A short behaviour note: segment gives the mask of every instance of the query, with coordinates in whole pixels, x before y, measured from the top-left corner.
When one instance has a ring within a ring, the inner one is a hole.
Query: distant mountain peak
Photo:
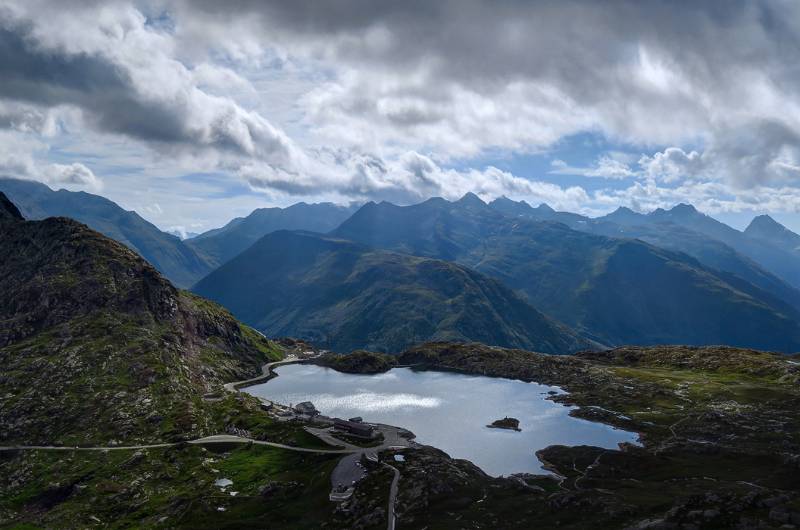
[[[643,215],[625,206],[619,206],[616,210],[599,219],[622,224],[641,224],[645,220]]]
[[[774,228],[786,229],[783,225],[776,221],[770,216],[765,214],[754,217],[753,219],[746,229],[746,231],[756,227],[765,228]]]
[[[486,203],[475,194],[472,192],[468,192],[462,197],[457,202],[457,203],[469,206],[479,206],[481,207],[486,206]]]
[[[525,201],[515,201],[511,199],[504,195],[501,195],[493,200],[488,204],[511,204],[509,203],[518,204]]]
[[[552,213],[556,211],[546,203],[542,203],[535,209],[545,212]]]
[[[436,196],[437,197],[431,197],[419,204],[423,204],[436,205],[449,202],[444,199],[444,198]],[[382,202],[389,204],[392,204],[392,206],[397,206],[392,203],[388,203],[385,201]]]
[[[744,232],[748,236],[768,241],[778,246],[793,252],[800,252],[800,236],[772,218],[770,215],[759,215],[753,219]]]
[[[0,220],[18,220],[20,221],[24,219],[19,210],[14,203],[10,201],[4,193],[0,192]]]
[[[671,213],[688,214],[695,214],[699,213],[697,209],[693,205],[685,203],[679,203],[673,207],[670,211]]]
[[[515,216],[527,216],[536,210],[523,200],[516,201],[505,196],[500,196],[489,203],[489,207],[506,215]]]

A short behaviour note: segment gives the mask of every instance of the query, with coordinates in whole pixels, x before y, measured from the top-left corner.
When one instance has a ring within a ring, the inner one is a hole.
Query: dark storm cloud
[[[67,104],[77,106],[86,111],[89,118],[105,131],[125,134],[143,140],[168,143],[186,141],[186,131],[182,128],[183,119],[177,110],[153,101],[140,101],[130,79],[118,66],[101,57],[85,54],[69,55],[38,49],[30,40],[27,29],[23,26],[0,27],[0,97],[46,106]]]
[[[0,100],[34,105],[44,109],[64,105],[80,109],[85,120],[97,130],[119,134],[144,141],[164,149],[209,148],[255,158],[289,160],[291,156],[288,139],[261,117],[241,109],[233,100],[211,96],[201,91],[192,80],[192,74],[182,63],[167,56],[154,55],[148,38],[157,41],[161,36],[147,29],[145,17],[112,22],[89,41],[86,49],[71,49],[68,35],[60,41],[50,42],[48,30],[35,32],[37,20],[17,20],[6,11],[0,10]],[[85,11],[87,24],[91,22],[92,10]],[[115,31],[125,31],[121,38]],[[136,39],[127,37],[136,33]]]
[[[734,0],[699,2],[653,1],[503,1],[447,0],[435,2],[380,2],[352,0],[321,2],[306,0],[264,2],[245,0],[224,3],[203,0],[181,4],[181,15],[202,24],[246,18],[258,22],[262,30],[291,53],[304,53],[351,68],[356,74],[330,93],[320,93],[312,111],[319,122],[349,121],[334,132],[384,130],[388,141],[411,138],[457,154],[475,155],[486,148],[524,149],[530,145],[547,146],[562,136],[597,129],[608,136],[645,146],[703,142],[713,156],[725,158],[705,166],[719,168],[739,183],[769,181],[784,156],[798,148],[800,68],[800,3]],[[748,163],[739,163],[731,157],[747,158]]]
[[[759,63],[768,67],[779,65],[788,57],[797,57],[800,45],[796,7],[790,3],[735,0],[699,2],[652,1],[486,1],[464,0],[381,2],[351,0],[327,2],[304,0],[266,2],[243,0],[221,3],[209,0],[186,2],[184,16],[210,15],[217,19],[255,17],[271,31],[294,36],[298,39],[324,39],[327,49],[341,57],[395,67],[431,59],[443,59],[435,67],[444,75],[481,82],[533,77],[563,80],[588,97],[602,95],[591,89],[593,79],[624,76],[625,72],[609,71],[599,67],[630,63],[641,44],[666,52],[673,61],[710,82],[731,65]],[[391,38],[376,45],[336,37],[361,35],[382,28]],[[796,77],[781,79],[795,85]]]
[[[52,129],[53,116],[65,107],[93,130],[133,138],[197,166],[236,174],[255,187],[290,194],[336,193],[355,198],[398,197],[408,201],[436,194],[452,197],[473,189],[487,196],[514,193],[570,205],[587,201],[586,190],[533,182],[490,167],[471,169],[469,159],[545,152],[564,139],[585,132],[601,135],[612,145],[640,150],[642,163],[598,157],[605,167],[575,168],[567,156],[560,172],[677,184],[690,178],[749,187],[800,182],[800,25],[800,4],[780,1],[502,1],[456,0],[387,2],[370,0],[356,1],[157,0],[93,2],[42,0],[4,0],[0,10],[0,129],[23,131]],[[270,120],[277,120],[295,135],[298,145]],[[656,196],[660,191],[642,187],[633,192]]]

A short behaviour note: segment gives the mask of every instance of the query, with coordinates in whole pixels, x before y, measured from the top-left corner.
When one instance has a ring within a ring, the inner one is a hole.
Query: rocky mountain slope
[[[206,259],[175,236],[163,232],[134,212],[124,210],[108,199],[88,193],[63,190],[54,191],[42,183],[23,180],[0,178],[0,192],[4,192],[18,207],[27,219],[43,219],[49,217],[70,217],[111,238],[122,243],[143,257],[172,282],[181,287],[188,287],[211,270],[211,266]]]
[[[0,193],[0,253],[5,257],[0,263],[0,383],[0,443],[71,444],[123,440],[127,442],[187,438],[203,433],[211,434],[223,428],[213,423],[212,415],[201,396],[226,381],[257,373],[264,360],[281,355],[275,346],[253,330],[236,322],[225,309],[174,287],[149,264],[126,247],[70,219],[54,217],[39,221],[25,221]]]
[[[687,255],[658,248],[638,240],[606,237],[574,230],[559,222],[536,222],[498,212],[473,195],[456,202],[434,199],[413,206],[401,207],[386,203],[368,203],[337,229],[333,235],[376,247],[459,262],[495,279],[525,295],[531,304],[551,316],[605,344],[727,344],[788,352],[800,350],[800,316],[792,305],[732,274],[706,267]]]
[[[314,342],[317,346],[342,351],[365,348],[381,351],[397,352],[413,344],[430,340],[477,340],[492,344],[520,347],[550,353],[567,353],[593,346],[590,342],[540,313],[499,283],[464,267],[443,261],[372,249],[347,241],[311,233],[279,231],[266,236],[244,252],[199,282],[194,288],[197,293],[223,304],[239,318],[267,334],[297,336]]]

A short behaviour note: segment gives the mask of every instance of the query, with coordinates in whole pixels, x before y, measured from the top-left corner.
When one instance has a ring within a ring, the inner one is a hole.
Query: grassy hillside
[[[478,340],[486,343],[520,347],[551,353],[568,353],[591,346],[567,328],[544,316],[497,282],[466,268],[442,261],[370,249],[350,242],[313,234],[281,231],[266,236],[246,251],[198,283],[194,291],[226,306],[239,318],[268,334],[297,336],[314,342],[317,346],[342,351],[365,348],[381,351],[397,352],[413,344],[430,340]]]

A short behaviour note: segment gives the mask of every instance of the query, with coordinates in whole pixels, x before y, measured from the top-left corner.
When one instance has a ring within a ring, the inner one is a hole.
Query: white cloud
[[[262,115],[245,109],[228,95],[216,95],[226,83],[232,89],[248,89],[248,82],[229,69],[211,64],[186,65],[175,57],[176,45],[172,34],[148,23],[148,18],[132,5],[117,3],[81,6],[58,10],[58,16],[37,16],[43,6],[33,3],[14,3],[0,18],[0,37],[3,41],[0,60],[13,64],[24,63],[26,67],[5,71],[5,82],[0,88],[0,96],[46,110],[62,106],[79,109],[86,125],[98,130],[139,140],[167,155],[189,157],[218,166],[237,166],[241,161],[253,159],[283,170],[291,169],[301,154],[290,138]]]
[[[103,186],[102,181],[87,167],[80,163],[63,164],[55,163],[48,163],[40,161],[42,151],[46,151],[47,146],[38,141],[16,135],[8,131],[0,131],[0,175],[12,177],[39,181],[57,188],[62,187],[70,189],[86,189],[99,192]]]
[[[696,178],[711,175],[703,175],[709,168],[702,155],[696,151],[686,152],[678,147],[670,147],[661,152],[655,153],[651,156],[644,156],[638,161],[645,175],[670,183],[689,178]]]
[[[620,190],[599,190],[593,194],[589,209],[599,212],[607,212],[622,204],[638,211],[651,211],[658,208],[669,208],[680,202],[692,204],[707,214],[750,212],[800,212],[800,189],[786,186],[776,187],[759,185],[744,190],[720,181],[685,182],[673,187],[660,185],[655,179],[647,179]]]
[[[606,154],[599,157],[593,167],[577,167],[571,166],[562,160],[556,159],[551,162],[551,167],[550,174],[575,175],[608,179],[625,179],[638,177],[639,173],[630,167],[629,164],[612,154]]]

